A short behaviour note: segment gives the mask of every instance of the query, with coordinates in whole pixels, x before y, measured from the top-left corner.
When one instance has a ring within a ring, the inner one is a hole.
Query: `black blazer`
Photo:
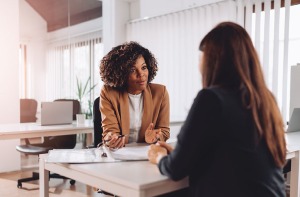
[[[162,174],[166,175],[174,180],[178,180],[188,176],[190,181],[189,196],[214,197],[266,197],[285,196],[285,189],[283,176],[280,168],[276,167],[273,159],[268,149],[264,140],[259,140],[254,125],[251,112],[243,107],[238,91],[221,89],[221,88],[202,89],[196,97],[185,122],[178,136],[178,140],[175,149],[170,155],[163,158],[159,164],[159,168]]]

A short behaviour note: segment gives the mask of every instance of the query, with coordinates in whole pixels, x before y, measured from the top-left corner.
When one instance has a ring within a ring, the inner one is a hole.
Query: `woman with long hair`
[[[177,138],[177,143],[175,149],[163,142],[159,142],[151,147],[148,153],[150,161],[158,164],[160,172],[174,180],[179,180],[189,175],[189,196],[214,197],[224,196],[253,197],[285,196],[284,180],[281,169],[285,163],[286,149],[283,120],[274,97],[266,85],[257,53],[247,32],[240,25],[230,22],[224,22],[219,24],[204,37],[200,44],[201,55],[199,68],[202,75],[202,82],[203,88],[197,95],[186,119]],[[168,154],[161,152],[158,147],[168,149]]]

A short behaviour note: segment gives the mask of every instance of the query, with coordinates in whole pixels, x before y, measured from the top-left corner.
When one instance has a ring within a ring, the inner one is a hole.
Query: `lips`
[[[137,84],[142,85],[143,85],[147,82],[145,81],[138,81]]]

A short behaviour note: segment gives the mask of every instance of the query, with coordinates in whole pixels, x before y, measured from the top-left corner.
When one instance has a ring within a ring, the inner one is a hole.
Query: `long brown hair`
[[[250,37],[243,27],[237,24],[230,22],[224,22],[219,24],[206,35],[201,42],[199,49],[204,52],[202,64],[202,79],[203,87],[218,86],[240,89],[243,102],[246,108],[251,110],[253,119],[258,132],[259,137],[265,140],[268,148],[270,151],[277,166],[281,167],[285,164],[286,150],[286,145],[284,135],[284,127],[283,120],[274,97],[267,87],[265,83],[258,56],[250,38]]]

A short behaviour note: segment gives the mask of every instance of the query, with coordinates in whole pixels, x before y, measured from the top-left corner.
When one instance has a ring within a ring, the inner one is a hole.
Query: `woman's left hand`
[[[162,139],[163,139],[161,129],[153,129],[153,123],[150,123],[150,124],[147,129],[145,133],[145,141],[150,144],[156,143],[158,141]]]
[[[168,154],[167,151],[167,149],[163,147],[158,144],[153,144],[151,145],[150,146],[148,152],[148,158],[151,163],[155,164],[159,163],[160,159]]]

